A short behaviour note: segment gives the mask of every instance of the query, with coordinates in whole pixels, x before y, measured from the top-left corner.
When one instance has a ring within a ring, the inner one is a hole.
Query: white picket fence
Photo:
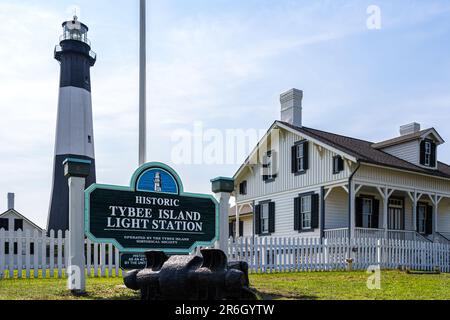
[[[367,238],[354,239],[342,238],[330,240],[326,239],[290,237],[279,238],[273,237],[251,237],[249,238],[229,239],[229,260],[248,262],[250,272],[257,273],[317,271],[333,271],[346,270],[350,258],[354,270],[365,270],[371,266],[379,266],[384,269],[408,268],[412,270],[433,271],[437,268],[442,272],[450,272],[450,245],[445,244],[417,241],[394,240]]]
[[[229,261],[244,261],[248,263],[250,272],[255,273],[318,271],[331,271],[346,270],[349,257],[353,262],[353,270],[366,270],[369,266],[378,265],[383,269],[409,268],[413,270],[433,271],[438,267],[441,272],[450,272],[450,245],[446,244],[417,241],[391,240],[370,238],[352,239],[345,238],[329,239],[289,237],[279,238],[273,237],[248,237],[250,238],[229,239]],[[0,230],[0,279],[13,277],[24,278],[34,278],[38,277],[49,278],[65,278],[65,269],[67,264],[68,250],[67,240],[70,232],[66,232],[64,238],[62,232],[50,232],[49,236],[19,231],[15,232]],[[111,244],[95,244],[86,239],[86,272],[88,277],[117,277],[122,275],[119,264],[120,256],[119,250]]]
[[[46,278],[61,278],[65,277],[65,270],[67,265],[68,251],[68,245],[69,231],[66,231],[64,238],[62,231],[55,232],[51,231],[49,235],[36,233],[30,234],[29,232],[0,230],[0,279],[16,277],[21,278],[35,278],[39,277]],[[121,276],[119,250],[111,244],[99,244],[86,240],[86,273],[88,277],[114,277]]]

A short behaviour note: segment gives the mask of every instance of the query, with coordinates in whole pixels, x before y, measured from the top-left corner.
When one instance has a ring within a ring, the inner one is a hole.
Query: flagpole
[[[140,0],[140,38],[139,77],[139,164],[142,165],[146,163],[146,149],[147,145],[146,140],[147,127],[146,114],[146,49],[146,0]]]

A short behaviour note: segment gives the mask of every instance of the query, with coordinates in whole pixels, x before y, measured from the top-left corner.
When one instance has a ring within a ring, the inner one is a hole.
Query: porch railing
[[[348,238],[348,228],[339,228],[337,229],[329,229],[324,231],[324,237],[327,239]]]
[[[445,244],[450,244],[450,234],[445,234],[438,232],[435,233],[434,242]]]
[[[400,230],[388,230],[388,239],[396,240],[417,241],[422,241],[429,242],[431,241],[422,235],[414,231]]]
[[[425,237],[414,231],[402,230],[387,230],[387,233],[384,229],[368,228],[356,228],[354,238],[383,239],[399,240],[408,241],[417,241],[430,242],[430,240]],[[348,237],[348,228],[341,228],[337,229],[331,229],[325,230],[324,234],[325,238],[329,239],[333,239],[342,238]],[[445,237],[441,235],[441,243],[450,243],[450,241],[446,242],[444,241]]]
[[[355,238],[371,238],[380,239],[385,238],[385,231],[384,229],[366,228],[355,228]]]

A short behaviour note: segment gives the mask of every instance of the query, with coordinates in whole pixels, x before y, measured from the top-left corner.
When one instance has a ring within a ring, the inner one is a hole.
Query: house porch
[[[450,243],[450,195],[439,194],[427,191],[389,186],[383,186],[367,182],[354,181],[349,188],[349,184],[339,184],[326,187],[323,196],[324,209],[322,215],[323,236],[327,238],[340,238],[344,237],[361,238],[384,238],[402,240],[414,240]]]

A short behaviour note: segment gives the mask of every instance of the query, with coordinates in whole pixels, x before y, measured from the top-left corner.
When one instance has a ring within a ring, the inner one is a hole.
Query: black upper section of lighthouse
[[[59,61],[61,66],[60,81],[60,87],[66,87],[71,86],[85,89],[91,92],[90,69],[96,63],[96,55],[91,49],[90,42],[87,37],[88,27],[79,21],[76,16],[74,19],[63,23],[63,28],[64,32],[60,39],[60,44],[56,46],[54,54],[55,59]]]

